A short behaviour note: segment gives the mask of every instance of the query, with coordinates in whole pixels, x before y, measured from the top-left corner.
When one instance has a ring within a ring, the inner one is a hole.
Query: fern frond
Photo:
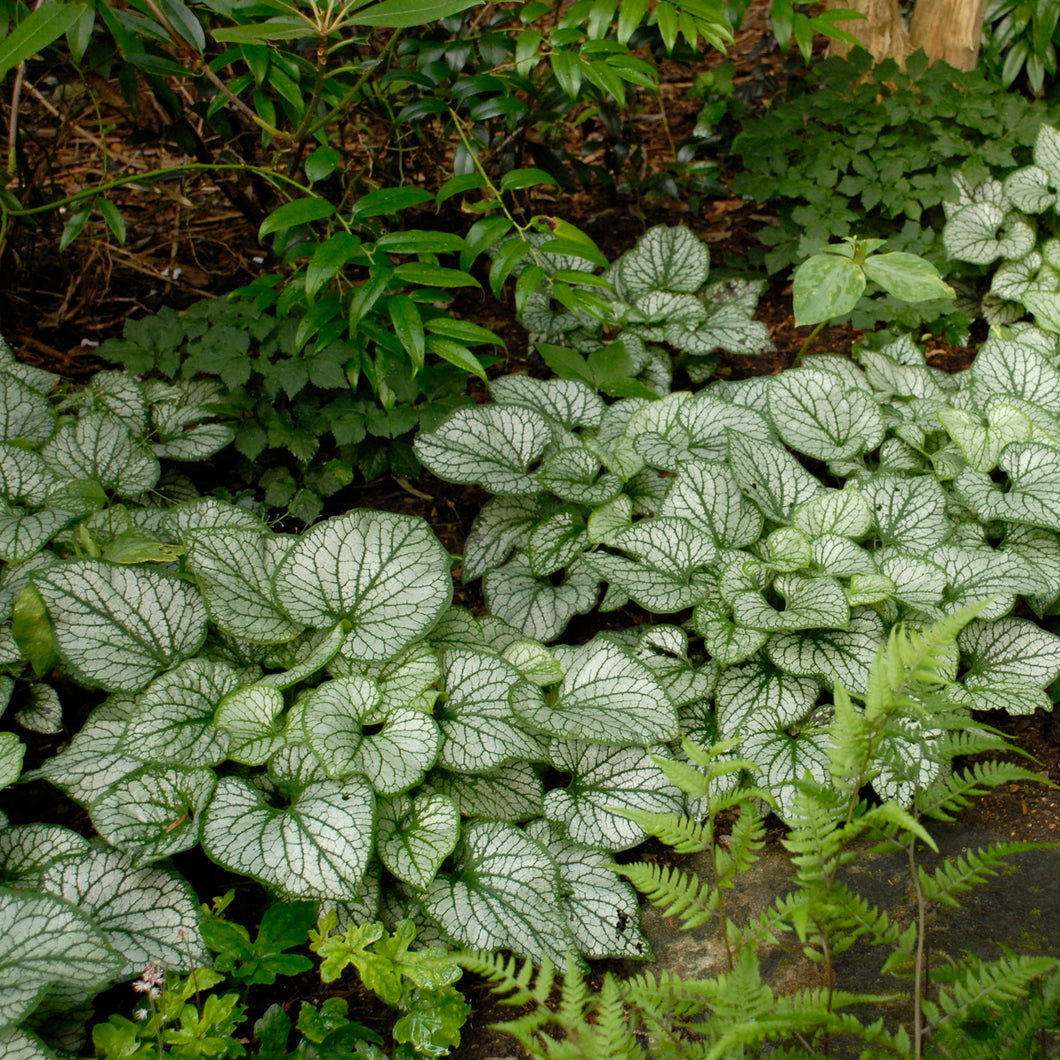
[[[1000,1009],[1023,999],[1034,981],[1055,971],[1060,964],[1056,958],[1027,956],[1009,956],[990,962],[978,962],[963,965],[953,982],[942,987],[939,992],[937,1005],[945,1015],[939,1020],[951,1023],[960,1021],[962,1017],[980,1018],[991,1010]]]
[[[578,1027],[587,1020],[588,1012],[592,1005],[583,973],[575,957],[571,954],[568,958],[562,985],[560,1003],[556,1011],[556,1021],[562,1028],[571,1028]]]
[[[1009,782],[1028,782],[1045,783],[1040,776],[1014,763],[996,760],[974,762],[968,769],[937,778],[931,785],[917,793],[914,805],[920,814],[942,821],[953,821],[955,814],[970,804],[973,800],[986,794],[994,788]]]
[[[766,828],[764,816],[752,805],[744,806],[733,824],[728,852],[737,872],[747,871],[757,860],[757,854],[765,845]]]
[[[592,1046],[585,1052],[588,1057],[597,1057],[601,1060],[642,1060],[644,1053],[630,1027],[624,1002],[614,977],[607,973],[597,1001],[595,1024],[585,1027],[582,1035],[583,1041],[589,1037]]]
[[[713,844],[713,821],[700,823],[685,815],[671,813],[625,809],[618,811],[624,816],[635,822],[647,833],[658,838],[665,844],[680,853],[698,853],[710,849]]]
[[[657,907],[666,906],[663,910],[663,917],[680,917],[681,929],[686,930],[702,925],[715,917],[719,903],[719,893],[710,881],[701,881],[691,874],[675,868],[641,862],[616,867],[617,871],[626,878]]]
[[[469,971],[494,984],[490,991],[497,995],[510,994],[510,997],[500,999],[500,1003],[507,1005],[544,1004],[552,990],[555,976],[551,963],[546,957],[542,963],[534,987],[530,987],[534,971],[533,961],[527,958],[520,968],[514,956],[505,957],[502,953],[493,953],[482,951],[463,951],[455,955],[456,962]]]
[[[954,907],[960,907],[955,896],[969,891],[1005,869],[1005,859],[1014,854],[1029,850],[1047,848],[1054,845],[1045,843],[1005,842],[947,858],[930,873],[920,864],[917,868],[920,885],[928,901],[938,901]]]

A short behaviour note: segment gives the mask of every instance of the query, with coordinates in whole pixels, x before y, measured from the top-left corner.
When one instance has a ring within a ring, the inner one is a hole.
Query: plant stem
[[[825,326],[828,321],[821,321],[815,326],[813,330],[801,346],[792,363],[791,367],[796,368],[800,366],[804,355],[812,342]]]
[[[914,1060],[921,1060],[923,1052],[923,1017],[922,1010],[923,988],[923,979],[925,968],[925,940],[927,928],[927,905],[917,871],[915,852],[916,837],[912,837],[908,849],[908,855],[911,877],[916,894],[918,931],[914,973],[914,1010],[913,1014],[914,1024],[913,1042],[914,1046]]]

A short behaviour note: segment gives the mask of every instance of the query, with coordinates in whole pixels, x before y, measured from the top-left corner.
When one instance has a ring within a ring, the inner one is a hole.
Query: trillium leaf
[[[640,744],[645,746],[674,739],[679,735],[676,709],[656,675],[646,666],[613,642],[599,638],[573,651],[564,662],[565,676],[553,703],[542,699],[535,689],[532,695],[522,696],[518,688],[511,694],[516,716],[531,730],[556,737],[616,745]]]
[[[126,424],[106,413],[94,413],[82,417],[74,423],[63,425],[43,450],[44,457],[58,474],[69,479],[90,479],[123,497],[134,497],[154,487],[158,480],[160,468],[157,458],[142,444],[131,436]]]
[[[547,577],[564,568],[585,550],[587,543],[584,526],[575,512],[569,509],[563,509],[537,525],[530,535],[527,550],[531,573],[536,577]]]
[[[621,809],[665,813],[680,813],[683,805],[681,794],[651,756],[670,757],[664,748],[608,747],[571,741],[553,741],[550,755],[554,768],[573,775],[569,786],[554,788],[545,795],[544,816],[562,830],[570,840],[581,845],[616,850],[628,849],[644,841],[646,834],[638,824],[621,814]]]
[[[492,819],[517,823],[541,816],[544,794],[542,781],[529,762],[514,762],[491,773],[463,775],[447,773],[440,770],[433,771],[430,779],[431,787],[436,793],[445,795],[452,800],[463,817]]]
[[[378,819],[377,851],[383,864],[395,876],[421,891],[429,887],[442,863],[455,848],[460,832],[459,815],[453,802],[443,795],[427,794],[411,798],[406,795],[399,795],[380,803]]]
[[[558,585],[553,585],[550,580],[533,577],[526,557],[517,555],[502,567],[488,572],[484,580],[484,591],[490,611],[515,627],[530,638],[546,642],[560,635],[573,615],[588,612],[596,604],[600,582],[598,576],[581,563],[568,567],[563,581]]]
[[[94,710],[68,747],[58,755],[45,759],[40,771],[46,779],[82,805],[87,805],[123,776],[141,767],[144,762],[118,750],[124,735],[129,714],[133,706],[132,702],[116,700],[112,698]]]
[[[0,827],[0,879],[6,885],[34,887],[40,872],[52,864],[68,858],[79,858],[89,851],[89,842],[78,834],[61,826],[41,823],[33,823],[24,825]]]
[[[201,818],[218,780],[211,769],[164,767],[151,765],[130,773],[109,788],[92,803],[90,808],[93,824],[100,836],[113,846],[129,855],[132,868],[139,868],[198,845],[201,835]]]
[[[517,723],[510,701],[511,690],[525,684],[525,694],[540,699],[536,686],[529,684],[515,666],[501,658],[481,652],[449,648],[443,655],[444,686],[447,694],[437,713],[442,736],[438,759],[440,767],[456,773],[489,773],[508,762],[540,759],[542,751],[538,741]]]
[[[733,601],[733,618],[736,623],[757,629],[772,631],[818,628],[845,628],[849,620],[849,608],[844,590],[834,578],[822,577],[793,577],[781,591],[786,605],[783,610],[776,610],[760,592],[743,592],[736,595]]]
[[[309,783],[285,810],[270,806],[261,793],[237,777],[223,777],[219,782],[204,821],[202,845],[209,857],[232,871],[253,877],[265,885],[297,898],[344,900],[354,893],[362,880],[372,848],[374,825],[374,798],[368,781],[359,776],[340,782],[327,780]]]
[[[545,459],[536,477],[537,486],[565,500],[593,506],[603,504],[617,496],[622,489],[623,481],[618,475],[607,472],[601,473],[600,459],[585,446],[571,446],[556,451]]]
[[[558,868],[546,849],[513,826],[496,820],[474,823],[466,829],[456,852],[456,868],[452,874],[441,874],[431,883],[423,902],[425,911],[452,939],[469,948],[487,950],[502,948],[540,960],[546,957],[555,963],[563,962],[572,945],[559,900],[560,884]]]
[[[556,378],[541,380],[520,373],[499,377],[490,384],[491,395],[498,405],[512,405],[538,412],[572,431],[582,427],[591,428],[599,427],[605,408],[603,400],[593,387],[579,380]]]
[[[464,546],[462,580],[467,583],[489,571],[503,565],[511,556],[515,547],[526,547],[533,526],[553,513],[554,507],[538,497],[495,497],[486,502],[475,519]]]
[[[793,510],[824,489],[821,483],[800,465],[790,453],[777,445],[765,445],[749,441],[730,429],[727,433],[732,472],[744,494],[757,505],[767,519],[780,523],[789,523]]]
[[[872,511],[880,536],[885,543],[915,555],[926,555],[948,535],[950,526],[946,513],[946,494],[935,478],[923,477],[903,477],[896,475],[878,475],[862,484],[862,489]]]
[[[118,691],[137,691],[159,672],[197,651],[206,635],[206,610],[197,591],[184,582],[155,571],[109,564],[94,560],[76,560],[49,568],[35,576],[35,585],[50,614],[56,646],[65,663],[82,683]]]
[[[578,952],[590,959],[619,958],[652,959],[651,947],[640,929],[640,913],[637,895],[633,887],[604,864],[611,859],[607,852],[573,843],[562,837],[550,822],[538,819],[525,827],[526,834],[546,847],[558,866],[563,886],[562,901]]]
[[[356,675],[331,681],[317,687],[305,697],[303,723],[309,746],[325,766],[330,777],[341,779],[355,772],[364,774],[378,793],[388,795],[404,791],[421,782],[438,757],[439,728],[429,715],[410,707],[393,707],[383,716],[377,709],[381,702],[381,695],[376,682]],[[379,731],[368,734],[364,727],[382,725]]]
[[[125,963],[87,913],[54,895],[4,889],[0,892],[0,1025],[16,1024],[32,1011],[43,994],[54,984],[62,984],[66,989],[91,994],[103,988],[120,974]]]
[[[828,253],[814,255],[798,266],[793,276],[793,295],[796,327],[814,324],[847,314],[854,308],[865,290],[866,282],[864,270],[847,256]]]
[[[654,289],[695,294],[706,282],[709,274],[710,256],[708,247],[684,226],[655,226],[640,237],[632,249],[624,253],[615,264],[615,280],[627,300]]]
[[[222,531],[189,534],[188,560],[196,575],[212,620],[224,632],[235,637],[261,643],[282,643],[295,637],[303,627],[289,618],[275,599],[271,580],[280,562],[292,546],[291,540],[253,530],[226,529]]]
[[[755,783],[771,793],[777,801],[776,812],[786,820],[792,812],[797,794],[797,784],[808,776],[819,784],[827,785],[830,777],[829,759],[830,737],[826,731],[810,730],[793,736],[783,730],[764,730],[750,733],[739,746],[739,754],[760,766],[755,776]]]
[[[845,688],[856,694],[866,694],[869,672],[884,635],[883,623],[876,611],[863,607],[853,611],[848,628],[837,630],[812,630],[806,633],[776,635],[769,641],[767,652],[773,664],[786,673],[814,678],[831,687],[836,680]]]
[[[330,628],[340,620],[351,627],[343,650],[368,662],[385,660],[428,631],[450,604],[452,591],[448,554],[423,520],[395,513],[364,510],[328,519],[303,534],[281,563],[274,578],[274,592],[294,621],[319,628]]]
[[[820,688],[816,681],[777,670],[763,659],[725,670],[720,676],[715,692],[718,732],[722,739],[743,737],[762,728],[784,729],[801,722],[812,713]],[[748,757],[741,748],[741,757]]]
[[[261,765],[268,761],[284,741],[282,724],[280,717],[284,708],[283,695],[277,688],[260,684],[239,687],[227,695],[218,703],[214,719],[217,728],[228,734],[228,758],[246,765]]]
[[[451,482],[478,484],[492,493],[507,496],[538,493],[541,489],[529,470],[552,439],[552,427],[542,414],[524,408],[492,405],[459,409],[434,431],[419,434],[414,444],[416,455],[434,475]]]
[[[211,766],[219,764],[227,757],[228,739],[214,724],[214,714],[219,701],[239,684],[238,673],[226,665],[198,657],[186,661],[167,673],[160,675],[137,697],[135,712],[129,721],[119,749],[134,757],[158,763],[187,766]]]
[[[95,845],[83,859],[62,861],[42,873],[41,887],[86,911],[103,932],[110,946],[126,960],[120,977],[133,975],[153,962],[177,971],[188,971],[210,959],[199,929],[199,910],[195,895],[188,883],[173,870],[157,866],[135,869],[127,855],[119,851]]]
[[[880,408],[874,397],[860,389],[846,389],[832,373],[816,369],[800,369],[775,377],[769,392],[770,415],[784,441],[793,448],[815,459],[830,461],[850,459],[877,447],[884,437],[884,426]]]

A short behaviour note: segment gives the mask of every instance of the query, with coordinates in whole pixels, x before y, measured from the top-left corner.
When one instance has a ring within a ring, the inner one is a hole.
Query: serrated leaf
[[[780,435],[787,444],[808,456],[825,461],[850,459],[877,447],[884,437],[884,425],[879,406],[873,396],[861,389],[848,389],[831,373],[817,369],[800,369],[775,377],[769,392],[770,415]]]
[[[503,822],[487,821],[468,826],[457,848],[455,872],[441,874],[431,883],[423,902],[425,911],[452,938],[470,949],[506,949],[540,960],[565,961],[571,942],[559,902],[559,873],[555,863],[545,849],[516,828]]]
[[[123,497],[134,497],[154,487],[160,474],[160,467],[157,459],[146,446],[134,439],[122,421],[106,413],[91,413],[61,427],[41,453],[59,476],[75,480],[89,479]]]
[[[435,792],[445,795],[453,801],[462,817],[483,818],[516,823],[540,816],[544,797],[543,785],[538,774],[529,762],[514,762],[491,773],[462,775],[436,770],[431,773],[430,785]]]
[[[850,692],[863,695],[867,692],[869,672],[884,635],[883,622],[875,611],[862,607],[853,610],[848,628],[836,630],[812,630],[807,633],[775,635],[768,643],[767,652],[773,664],[786,673],[814,678],[830,686],[837,681]]]
[[[426,889],[434,879],[442,863],[455,848],[460,832],[459,815],[452,800],[440,794],[423,794],[415,798],[399,795],[380,803],[376,847],[380,860],[393,875],[420,890]]]
[[[946,494],[936,479],[927,477],[905,477],[893,474],[875,476],[863,483],[861,487],[868,502],[881,538],[885,543],[916,555],[927,555],[948,536],[950,525],[946,513]]]
[[[517,722],[510,700],[512,689],[525,684],[524,696],[541,698],[535,686],[529,684],[512,664],[496,656],[462,649],[448,649],[443,654],[443,670],[446,695],[436,712],[442,738],[438,759],[440,767],[458,773],[489,773],[509,762],[521,760],[538,760],[543,753],[539,742]]]
[[[48,609],[57,649],[66,664],[84,684],[120,691],[136,691],[144,687],[154,675],[199,650],[206,634],[206,611],[199,593],[187,583],[151,570],[114,565],[94,560],[76,560],[49,568],[35,575],[34,584]]]
[[[211,766],[219,764],[227,757],[228,739],[214,724],[214,713],[219,702],[240,683],[238,674],[231,667],[202,658],[193,658],[155,679],[136,699],[136,708],[126,728],[119,750],[141,759],[163,764],[187,766]]]
[[[547,419],[539,413],[524,408],[490,405],[459,409],[434,431],[419,434],[414,444],[417,457],[436,476],[452,482],[478,484],[492,493],[509,496],[538,493],[540,488],[529,470],[552,439],[552,430]]]
[[[607,852],[577,844],[563,838],[550,822],[538,819],[526,826],[525,833],[546,847],[558,866],[563,886],[562,900],[570,930],[578,951],[589,959],[619,958],[652,959],[651,947],[640,929],[639,903],[634,888],[604,864],[610,859]]]
[[[559,827],[574,843],[613,850],[624,850],[643,842],[647,835],[640,826],[618,811],[631,810],[664,813],[680,813],[683,805],[681,794],[652,757],[669,757],[665,748],[609,747],[572,741],[553,741],[550,747],[550,757],[554,768],[573,775],[568,786],[553,788],[545,797],[544,816]]]
[[[216,726],[229,736],[228,758],[246,765],[263,765],[283,743],[283,726],[280,716],[284,708],[283,695],[277,688],[256,684],[235,689],[219,702],[214,719]]]
[[[165,767],[150,765],[127,775],[103,792],[90,806],[93,824],[100,836],[113,846],[129,855],[132,868],[139,868],[198,845],[201,833],[201,816],[213,792],[217,779],[213,771],[205,768]]]
[[[107,939],[85,912],[54,896],[0,888],[0,1025],[16,1024],[33,1010],[41,996],[55,983],[88,994],[100,989],[118,976],[126,962],[108,944]]]
[[[448,553],[423,520],[394,513],[363,510],[325,520],[304,533],[282,561],[273,580],[276,597],[294,620],[317,628],[329,628],[341,621],[349,630],[343,650],[368,662],[385,660],[428,631],[450,604],[452,592]]]
[[[686,227],[656,226],[640,237],[634,247],[622,255],[614,266],[615,280],[627,300],[638,294],[654,290],[694,293],[705,284],[709,274],[710,256],[708,247]]]
[[[563,582],[554,586],[550,580],[533,577],[526,556],[518,554],[501,567],[490,571],[484,577],[483,588],[489,610],[533,639],[547,642],[560,635],[573,615],[588,612],[596,604],[600,582],[598,576],[581,564],[573,564],[567,568]]]
[[[819,690],[817,681],[776,670],[764,660],[758,659],[749,663],[725,670],[719,677],[715,692],[718,733],[722,739],[743,738],[761,729],[783,729],[797,724],[812,714]],[[740,748],[741,757],[750,757]]]
[[[757,507],[745,499],[734,476],[726,465],[701,461],[686,461],[679,465],[677,474],[659,510],[659,516],[676,516],[709,533],[719,548],[737,549],[755,543],[762,534],[763,516]]]
[[[821,784],[827,785],[830,777],[829,760],[830,738],[827,731],[811,730],[793,736],[785,731],[764,729],[750,733],[741,743],[738,750],[742,757],[754,762],[760,769],[755,775],[755,784],[771,793],[776,800],[776,813],[786,820],[794,808],[798,782],[808,777]]]
[[[512,693],[512,704],[516,717],[532,731],[561,738],[616,745],[638,744],[643,746],[675,739],[678,733],[677,710],[654,672],[617,644],[599,638],[574,650],[564,660],[565,674],[557,694],[543,699],[535,688],[531,694],[527,686],[517,686]]]
[[[286,808],[271,807],[263,795],[245,781],[233,776],[220,779],[204,821],[202,844],[207,854],[221,865],[298,898],[344,900],[354,893],[365,873],[372,846],[374,823],[374,796],[364,777],[353,777],[343,782],[329,780],[309,782]]]
[[[310,747],[333,779],[342,779],[354,773],[364,774],[378,794],[391,795],[407,790],[420,783],[437,758],[440,739],[438,726],[430,716],[415,708],[401,706],[393,707],[384,714],[380,712],[381,695],[378,683],[358,674],[324,683],[303,696],[303,728]]]
[[[788,523],[794,509],[824,489],[823,485],[801,466],[789,452],[777,445],[753,443],[730,429],[727,433],[731,467],[735,478],[744,494],[757,505],[767,519],[780,523]]]

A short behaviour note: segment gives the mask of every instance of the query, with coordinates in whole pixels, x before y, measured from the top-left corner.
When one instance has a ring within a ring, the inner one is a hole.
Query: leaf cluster
[[[960,72],[943,63],[929,64],[922,52],[912,55],[903,71],[891,60],[874,66],[864,49],[855,49],[848,58],[830,58],[814,65],[803,79],[788,82],[787,95],[758,117],[747,119],[732,146],[743,167],[731,184],[737,194],[771,206],[777,221],[759,232],[767,270],[778,273],[852,232],[887,240],[893,250],[919,254],[938,266],[944,261],[937,234],[942,226],[942,203],[957,196],[951,171],[967,165],[975,180],[1008,172],[1025,160],[1046,110],[1009,94],[980,71]],[[853,322],[863,328],[883,319],[914,325],[925,319],[918,311],[885,301],[876,306],[863,303]]]

